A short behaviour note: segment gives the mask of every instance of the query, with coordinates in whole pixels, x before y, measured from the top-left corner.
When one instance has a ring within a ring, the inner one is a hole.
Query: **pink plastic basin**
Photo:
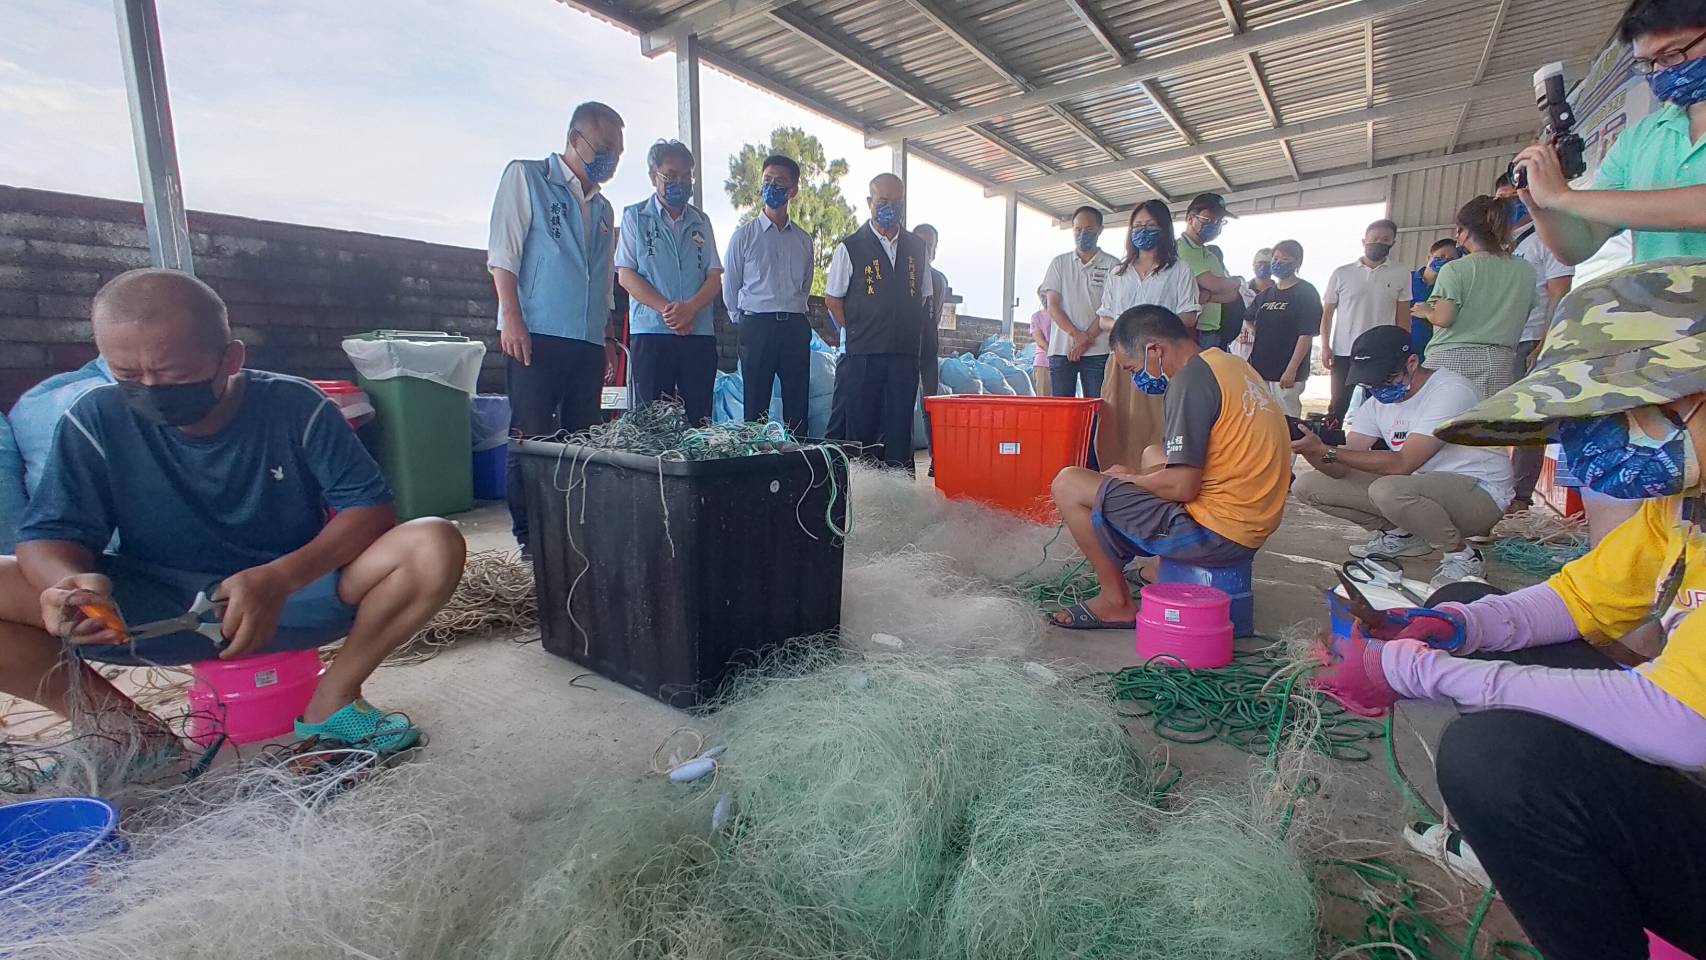
[[[1649,932],[1649,960],[1695,960],[1692,956],[1673,946],[1655,934]]]
[[[1152,660],[1198,669],[1225,667],[1232,661],[1234,630],[1230,614],[1230,597],[1218,588],[1188,583],[1154,583],[1144,587],[1140,597],[1140,608],[1136,623],[1136,655],[1143,663]]]
[[[245,744],[276,738],[292,731],[295,719],[301,715],[313,693],[322,669],[318,650],[311,649],[222,660],[207,660],[190,665],[194,681],[187,692],[191,708],[190,735],[204,745],[222,733],[237,744]]]

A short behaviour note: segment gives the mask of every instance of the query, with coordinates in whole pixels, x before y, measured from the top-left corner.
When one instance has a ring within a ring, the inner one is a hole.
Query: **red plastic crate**
[[[981,501],[1041,521],[1054,521],[1057,516],[1050,497],[1051,482],[1063,467],[1086,464],[1094,419],[1102,401],[1098,398],[1071,398],[957,395],[924,398],[931,429],[931,447],[937,488],[949,497]]]
[[[1584,511],[1579,490],[1575,488],[1561,487],[1556,484],[1557,461],[1554,457],[1555,448],[1548,447],[1542,463],[1534,493],[1534,498],[1537,503],[1544,504],[1563,517],[1568,518],[1582,515]]]

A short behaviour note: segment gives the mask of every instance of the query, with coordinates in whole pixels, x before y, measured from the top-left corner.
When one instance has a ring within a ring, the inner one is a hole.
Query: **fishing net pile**
[[[1494,528],[1493,535],[1496,539],[1493,552],[1495,558],[1529,576],[1543,578],[1555,574],[1566,564],[1586,554],[1590,548],[1585,518],[1578,516],[1565,518],[1547,510],[1531,509],[1507,516]]]
[[[468,555],[463,575],[451,597],[426,625],[386,659],[386,665],[396,665],[423,662],[462,639],[498,631],[531,631],[538,623],[538,607],[532,568],[512,551],[477,551]]]
[[[597,789],[528,844],[549,867],[490,926],[476,954],[494,960],[708,960],[810,958],[845,960],[1054,960],[1068,956],[1168,960],[1309,957],[1315,936],[1316,898],[1300,860],[1251,809],[1203,801],[1170,809],[1158,795],[1152,763],[1133,752],[1103,691],[1050,684],[1009,663],[884,657],[837,660],[826,654],[776,667],[736,688],[705,733],[706,775],[685,785],[658,778],[629,787]]]
[[[783,452],[793,447],[794,441],[782,425],[774,422],[734,421],[695,427],[687,421],[683,405],[679,401],[664,400],[640,406],[611,421],[598,423],[583,431],[568,436],[566,442],[595,450],[623,452],[675,461],[696,461],[722,459],[771,452]]]

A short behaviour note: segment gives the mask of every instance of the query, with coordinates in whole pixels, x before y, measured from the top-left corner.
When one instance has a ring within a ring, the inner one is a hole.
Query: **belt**
[[[742,318],[761,319],[786,320],[806,317],[805,313],[776,311],[756,312],[741,310]]]

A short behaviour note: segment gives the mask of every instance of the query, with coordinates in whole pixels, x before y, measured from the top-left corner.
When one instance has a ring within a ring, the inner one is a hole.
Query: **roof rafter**
[[[1499,0],[1488,36],[1476,69],[1470,82],[1478,83],[1484,78],[1509,8],[1510,0]],[[1460,109],[1445,147],[1446,152],[1455,151],[1473,104],[1465,102]]]

